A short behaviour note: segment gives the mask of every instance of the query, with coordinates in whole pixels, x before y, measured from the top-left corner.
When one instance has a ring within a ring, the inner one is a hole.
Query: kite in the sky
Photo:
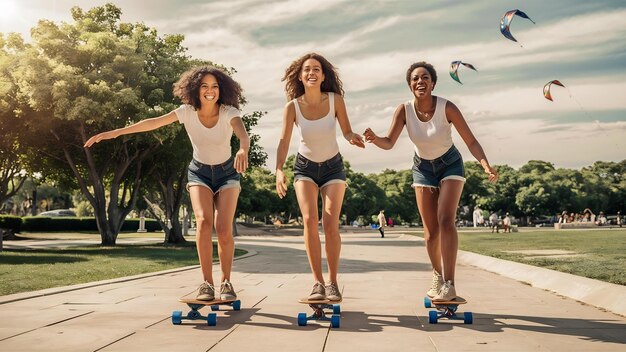
[[[562,87],[566,87],[558,80],[552,80],[545,85],[543,89],[543,93],[545,98],[551,101],[553,101],[552,97],[550,93],[550,89],[553,83],[554,84]]]
[[[510,25],[513,18],[516,15],[529,20],[534,24],[536,23],[531,19],[523,12],[517,9],[506,12],[503,16],[500,21],[500,29],[502,34],[507,38],[513,41],[517,42],[510,32]]]
[[[475,67],[471,64],[462,62],[463,61],[452,61],[450,65],[449,72],[450,76],[456,81],[461,84],[463,83],[460,80],[457,72],[461,64],[475,71],[477,71]]]

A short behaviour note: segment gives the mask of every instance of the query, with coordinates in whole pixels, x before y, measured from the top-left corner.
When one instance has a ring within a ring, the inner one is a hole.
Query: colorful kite
[[[507,38],[513,41],[517,42],[510,32],[510,25],[513,18],[516,15],[529,20],[534,24],[536,23],[531,19],[523,12],[517,9],[506,12],[503,16],[500,21],[500,29],[502,34]]]
[[[552,97],[550,93],[550,89],[553,83],[554,84],[562,87],[566,87],[558,80],[552,80],[545,85],[543,89],[543,93],[545,98],[551,101],[553,101]]]
[[[460,80],[457,72],[461,64],[475,71],[477,71],[475,67],[471,64],[462,62],[463,61],[452,61],[450,65],[449,72],[450,76],[456,81],[461,84],[463,83]]]

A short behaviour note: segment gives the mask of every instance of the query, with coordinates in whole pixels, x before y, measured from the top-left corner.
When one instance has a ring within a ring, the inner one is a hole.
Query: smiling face
[[[434,82],[429,71],[423,67],[416,67],[411,73],[410,77],[409,86],[411,90],[416,98],[421,98],[429,96],[432,92],[435,86]]]
[[[321,63],[315,59],[311,58],[304,61],[300,74],[299,80],[303,83],[305,89],[310,88],[316,87],[320,87],[325,78],[325,76],[323,72]]]
[[[211,74],[207,74],[202,78],[199,90],[200,102],[209,102],[213,103],[219,101],[219,85],[217,80],[215,76]]]

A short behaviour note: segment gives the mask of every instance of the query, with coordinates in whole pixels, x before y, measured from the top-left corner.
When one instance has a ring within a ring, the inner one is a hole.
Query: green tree
[[[18,98],[18,86],[12,73],[13,68],[17,65],[19,58],[19,53],[24,50],[25,45],[21,37],[15,34],[9,34],[6,39],[0,33],[0,153],[0,206],[6,201],[18,193],[28,176],[24,170],[26,147],[21,140],[27,132],[23,110],[29,107]]]
[[[350,223],[355,220],[358,216],[362,215],[367,218],[371,215],[376,214],[387,205],[387,201],[385,191],[378,186],[373,178],[361,173],[352,171],[349,162],[344,160],[344,164],[347,178],[348,186],[344,197],[344,201],[342,209],[342,213],[346,215],[346,221]]]
[[[40,151],[41,156],[33,166],[61,184],[66,183],[79,187],[92,206],[104,245],[114,245],[125,218],[134,207],[145,173],[151,171],[145,160],[159,147],[164,131],[160,131],[121,138],[89,148],[81,147],[89,136],[105,130],[115,129],[148,117],[158,116],[172,103],[171,86],[188,65],[188,59],[181,44],[184,37],[177,35],[158,36],[157,31],[142,24],[120,23],[121,10],[111,3],[85,11],[77,7],[72,8],[73,23],[58,24],[43,19],[31,30],[32,42],[24,51],[19,64],[13,71],[20,88],[19,93],[32,110],[26,117],[36,126],[32,146]]]

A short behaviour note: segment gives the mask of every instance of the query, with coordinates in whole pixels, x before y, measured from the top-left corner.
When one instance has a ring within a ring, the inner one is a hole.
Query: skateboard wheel
[[[210,306],[211,310],[212,311],[219,311],[220,309],[219,305],[212,305]]]
[[[471,312],[464,312],[464,324],[472,324],[473,322],[473,316]]]
[[[210,326],[216,326],[217,320],[217,315],[214,313],[209,313],[207,317],[207,325]]]
[[[334,328],[339,328],[340,326],[340,315],[336,314],[333,314],[331,317],[331,327]]]
[[[233,310],[238,311],[241,309],[241,301],[239,300],[237,300],[233,302],[232,305]]]
[[[332,306],[333,314],[340,314],[341,311],[340,304],[333,304]]]
[[[307,317],[306,313],[299,313],[298,316],[298,325],[301,326],[306,326],[307,324]]]
[[[436,315],[438,315],[437,311],[429,311],[429,323],[432,324],[437,324],[438,316]]]
[[[182,311],[174,311],[172,314],[172,323],[175,325],[180,325],[182,321]]]
[[[424,307],[427,308],[431,308],[432,306],[432,302],[430,298],[426,296],[425,298],[424,296]]]

